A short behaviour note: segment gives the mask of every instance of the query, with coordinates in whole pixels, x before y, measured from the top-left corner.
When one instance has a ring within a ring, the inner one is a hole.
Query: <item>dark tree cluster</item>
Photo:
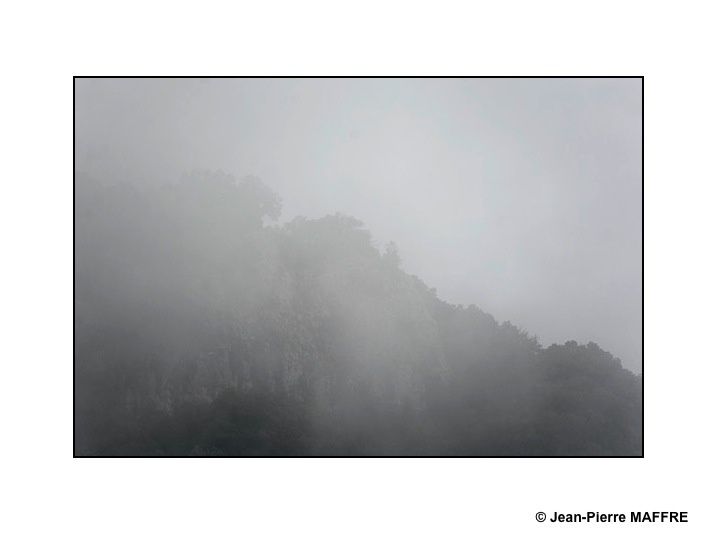
[[[440,300],[421,280],[402,271],[396,245],[380,250],[358,220],[341,214],[313,220],[298,218],[283,225],[274,224],[280,213],[280,198],[256,179],[237,180],[221,173],[194,174],[170,186],[142,189],[128,185],[104,185],[80,177],[76,178],[75,239],[75,450],[77,455],[223,456],[384,455],[423,455],[472,456],[639,455],[641,451],[641,379],[596,345],[571,342],[546,348],[510,323],[501,324],[477,307],[452,305]]]

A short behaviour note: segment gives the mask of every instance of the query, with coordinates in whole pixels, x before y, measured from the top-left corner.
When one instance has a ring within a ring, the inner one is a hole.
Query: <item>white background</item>
[[[477,2],[318,2],[160,2],[7,2],[0,10],[1,77],[0,122],[2,166],[2,330],[0,527],[1,538],[173,538],[608,538],[712,538],[720,531],[717,493],[718,265],[718,140],[717,17],[711,14],[711,2],[499,2],[495,7]],[[72,76],[101,74],[288,75],[294,74],[441,75],[645,75],[645,459],[326,459],[100,460],[72,459]],[[687,510],[690,524],[538,524],[533,516],[538,512]]]

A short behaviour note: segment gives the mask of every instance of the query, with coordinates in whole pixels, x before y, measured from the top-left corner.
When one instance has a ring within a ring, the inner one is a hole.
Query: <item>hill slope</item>
[[[300,217],[281,227],[265,223],[279,215],[280,199],[255,179],[239,181],[218,173],[187,178],[172,186],[142,191],[129,186],[107,186],[76,179],[75,374],[76,454],[89,455],[639,455],[641,451],[641,380],[596,345],[570,342],[545,348],[509,323],[499,324],[481,309],[447,304],[417,278],[402,271],[394,245],[381,253],[357,219],[337,215],[311,221]]]

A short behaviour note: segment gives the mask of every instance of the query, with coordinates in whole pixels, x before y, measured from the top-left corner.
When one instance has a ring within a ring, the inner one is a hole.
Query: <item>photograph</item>
[[[4,71],[0,107],[3,342],[0,538],[12,540],[444,540],[689,540],[718,538],[717,393],[720,365],[714,358],[720,291],[717,131],[720,120],[717,19],[709,3],[591,2],[349,0],[139,1],[37,1],[4,5],[0,19]]]
[[[643,121],[643,76],[372,77],[80,76],[73,77],[73,318],[73,453],[75,457],[567,457],[643,457]]]

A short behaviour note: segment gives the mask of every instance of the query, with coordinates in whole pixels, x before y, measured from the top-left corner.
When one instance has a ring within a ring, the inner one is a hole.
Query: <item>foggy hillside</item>
[[[75,157],[77,169],[95,181],[131,183],[142,189],[174,182],[186,172],[210,167],[230,172],[255,175],[283,197],[282,223],[297,216],[319,217],[338,212],[361,219],[381,247],[393,240],[401,248],[403,269],[429,283],[443,300],[456,304],[477,304],[500,320],[509,320],[534,334],[543,345],[571,340],[601,343],[636,374],[642,370],[642,257],[642,116],[640,79],[348,78],[242,78],[234,79],[80,78],[75,81]]]
[[[77,175],[75,189],[75,450],[78,455],[635,455],[641,454],[641,379],[595,343],[540,346],[537,340],[509,323],[501,324],[477,306],[452,305],[438,298],[432,286],[402,270],[402,244],[378,246],[358,218],[337,214],[318,219],[296,218],[283,225],[274,223],[281,211],[281,198],[256,178],[237,179],[219,172],[194,174],[168,184],[133,185]]]

